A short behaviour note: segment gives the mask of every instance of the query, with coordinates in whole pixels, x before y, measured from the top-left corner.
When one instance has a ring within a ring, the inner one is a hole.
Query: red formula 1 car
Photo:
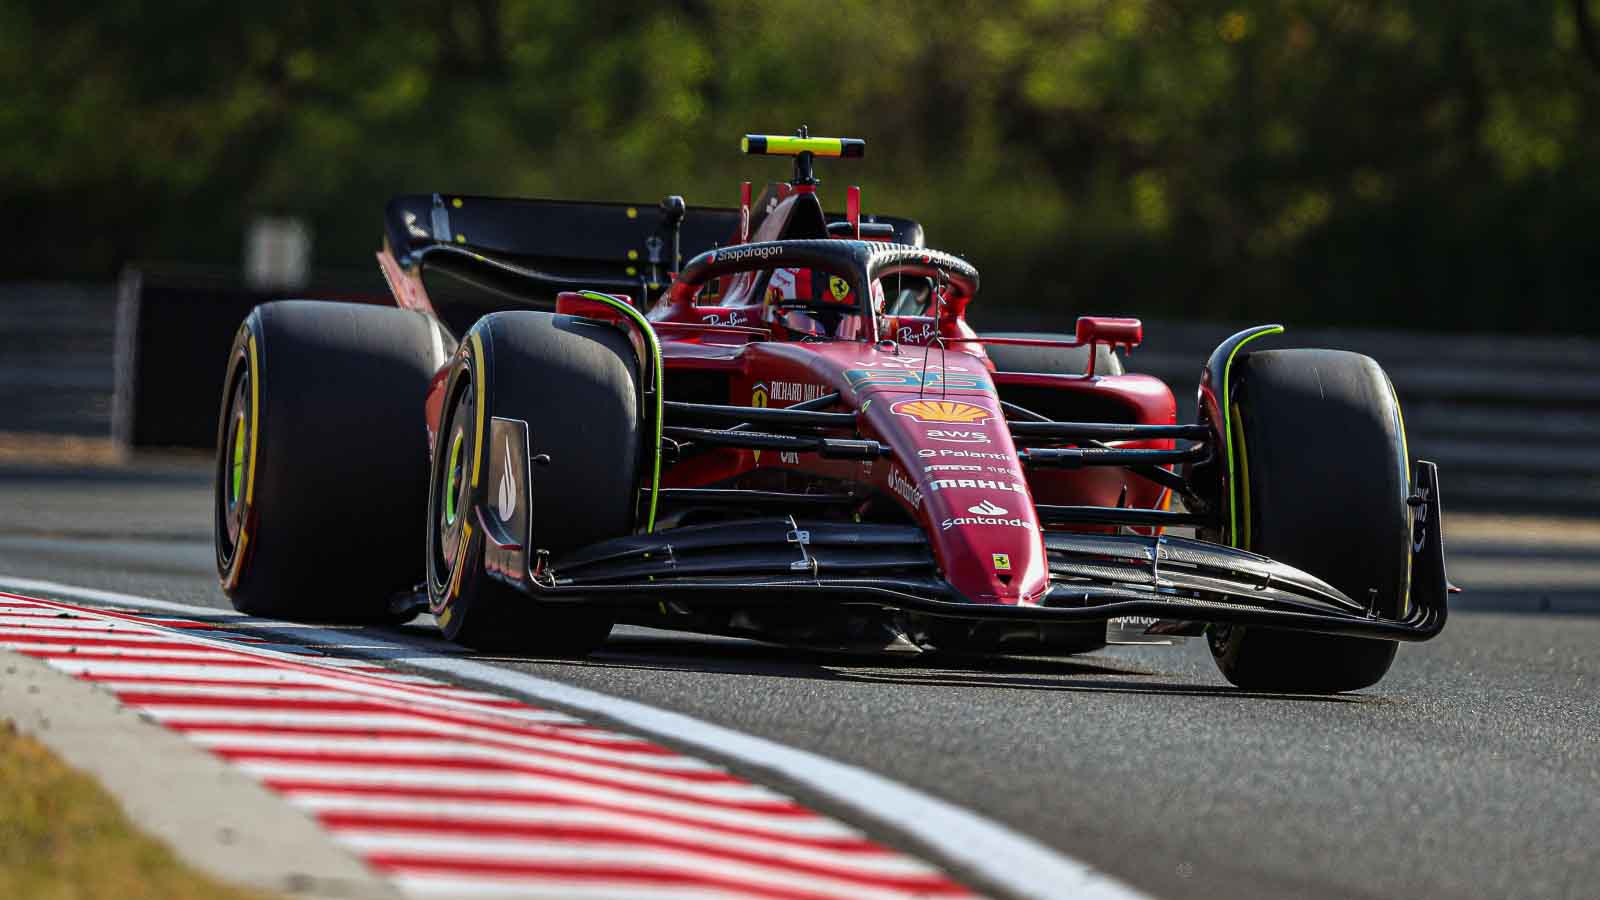
[[[1265,325],[1230,337],[1202,364],[1199,421],[1178,425],[1172,392],[1156,378],[1124,373],[1114,349],[1140,343],[1137,319],[1080,318],[1075,336],[979,337],[965,320],[980,277],[965,260],[926,247],[915,221],[861,215],[859,190],[849,189],[844,213],[826,213],[813,172],[815,158],[861,156],[862,142],[801,136],[747,136],[746,153],[793,156],[795,175],[754,202],[747,182],[738,209],[689,209],[675,196],[656,206],[417,195],[391,201],[379,260],[399,308],[306,300],[260,305],[237,333],[223,400],[216,493],[216,555],[224,587],[239,610],[266,615],[371,621],[412,614],[424,600],[446,635],[469,646],[549,654],[585,654],[619,621],[828,647],[900,651],[1077,653],[1104,645],[1109,621],[1156,636],[1206,635],[1226,678],[1256,690],[1342,691],[1374,684],[1389,669],[1398,642],[1430,639],[1444,626],[1446,589],[1437,474],[1432,463],[1409,463],[1400,413],[1388,378],[1370,358],[1333,350],[1254,350],[1253,341],[1282,329]]]

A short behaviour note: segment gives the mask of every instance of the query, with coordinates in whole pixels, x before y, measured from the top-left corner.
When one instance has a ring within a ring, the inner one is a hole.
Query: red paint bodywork
[[[893,504],[924,528],[945,579],[974,603],[1037,605],[1048,588],[1048,568],[1034,503],[1158,508],[1170,500],[1163,489],[1120,468],[1024,471],[999,401],[1011,390],[1049,391],[1056,419],[1106,421],[1108,408],[1119,411],[1113,421],[1144,424],[1174,424],[1175,400],[1163,381],[1143,375],[997,373],[964,316],[969,297],[953,297],[938,317],[880,315],[824,343],[795,339],[756,293],[757,272],[726,278],[718,306],[696,305],[697,287],[676,281],[648,312],[663,349],[667,400],[783,407],[837,391],[843,408],[858,411],[856,436],[877,439],[893,448],[894,457],[870,462],[823,459],[814,455],[731,449],[709,450],[664,469],[664,487],[743,487],[803,491],[845,481],[871,489],[866,514],[883,516],[882,504]],[[399,306],[433,312],[417,269],[403,270],[387,247],[378,256]],[[1132,346],[1141,336],[1137,320],[1102,320],[1085,325],[1084,341]],[[814,188],[785,186],[750,241],[776,240],[796,196]],[[725,395],[685,397],[675,392],[674,374],[707,373],[725,377]],[[440,420],[447,367],[434,378],[425,407],[431,447]],[[614,319],[614,311],[573,294],[562,294],[558,311]],[[911,410],[965,412],[965,422],[918,421]],[[1120,443],[1124,447],[1171,449],[1171,440]],[[954,407],[916,405],[916,400],[962,404]],[[852,202],[852,229],[861,214]],[[1072,416],[1074,404],[1087,411]]]

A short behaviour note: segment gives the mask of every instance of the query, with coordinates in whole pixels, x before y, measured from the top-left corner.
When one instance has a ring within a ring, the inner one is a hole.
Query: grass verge
[[[187,867],[164,845],[141,833],[128,822],[118,804],[92,779],[66,766],[36,740],[18,733],[12,721],[0,722],[0,898],[43,900],[265,900],[266,895],[225,885]]]

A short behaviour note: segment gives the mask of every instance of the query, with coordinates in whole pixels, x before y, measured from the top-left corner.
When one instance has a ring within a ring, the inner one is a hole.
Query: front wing
[[[555,560],[528,546],[533,500],[525,424],[497,418],[491,422],[490,485],[497,485],[495,509],[478,508],[487,573],[527,594],[531,602],[654,608],[666,600],[699,606],[806,608],[805,604],[865,607],[954,620],[1024,623],[1089,623],[1127,617],[1157,618],[1163,630],[1207,623],[1241,624],[1402,641],[1422,641],[1436,636],[1446,623],[1448,582],[1445,570],[1437,467],[1429,461],[1416,464],[1411,590],[1402,616],[1388,619],[1312,575],[1249,551],[1187,538],[1045,532],[1052,587],[1036,605],[980,604],[960,595],[939,573],[924,534],[917,526],[811,521],[790,514],[693,526],[608,540]]]

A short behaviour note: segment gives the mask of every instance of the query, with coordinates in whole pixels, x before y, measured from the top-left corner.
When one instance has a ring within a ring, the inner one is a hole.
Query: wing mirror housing
[[[1085,375],[1094,376],[1097,353],[1095,344],[1105,344],[1114,350],[1119,347],[1129,351],[1142,342],[1142,321],[1136,318],[1086,316],[1076,319],[1076,342],[1090,347]]]

